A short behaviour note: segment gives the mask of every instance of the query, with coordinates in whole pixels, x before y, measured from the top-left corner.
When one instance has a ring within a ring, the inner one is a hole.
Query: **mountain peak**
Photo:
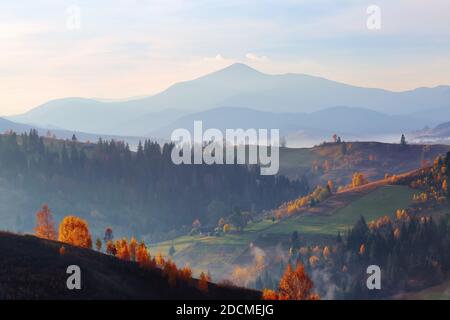
[[[234,63],[212,74],[224,74],[236,76],[253,75],[262,75],[263,73],[243,63]]]

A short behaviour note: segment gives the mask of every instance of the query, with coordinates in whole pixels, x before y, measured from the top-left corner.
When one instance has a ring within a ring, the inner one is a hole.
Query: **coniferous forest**
[[[162,145],[148,140],[139,145],[136,152],[131,151],[129,146],[123,142],[98,140],[98,143],[78,143],[75,136],[70,142],[40,137],[36,131],[32,130],[28,133],[20,134],[12,133],[0,136],[0,174],[4,182],[16,188],[20,188],[34,197],[47,200],[57,216],[63,216],[71,212],[60,212],[77,210],[76,214],[103,222],[102,227],[109,224],[131,229],[136,234],[172,230],[185,226],[190,226],[197,218],[204,226],[216,225],[218,220],[233,213],[237,210],[255,213],[275,207],[284,201],[295,198],[308,192],[308,185],[306,179],[291,181],[282,176],[262,176],[258,166],[234,165],[174,165],[171,160],[171,151],[174,145],[169,143]],[[19,229],[30,229],[25,216],[17,222]]]

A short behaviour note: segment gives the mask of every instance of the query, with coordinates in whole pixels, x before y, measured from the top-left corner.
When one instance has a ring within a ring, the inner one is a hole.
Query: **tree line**
[[[42,202],[49,202],[58,216],[62,212],[69,212],[75,209],[79,215],[100,220],[105,223],[123,227],[135,234],[147,233],[157,230],[168,230],[190,225],[196,219],[200,219],[204,225],[216,225],[219,219],[232,213],[234,207],[238,207],[245,211],[257,212],[275,207],[287,200],[292,199],[308,192],[308,184],[306,179],[290,180],[283,176],[261,176],[258,165],[174,165],[171,160],[172,143],[159,144],[153,141],[147,140],[139,144],[136,152],[130,150],[129,144],[119,141],[104,141],[100,139],[97,144],[77,142],[75,135],[70,142],[40,137],[34,129],[29,132],[19,135],[13,132],[0,136],[0,175],[16,187],[24,188]]]

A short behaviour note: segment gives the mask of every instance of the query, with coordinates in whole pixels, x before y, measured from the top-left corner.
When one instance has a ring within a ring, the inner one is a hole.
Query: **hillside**
[[[117,235],[133,235],[154,239],[158,237],[167,238],[169,230],[176,233],[185,226],[190,226],[195,219],[200,219],[204,225],[215,224],[220,217],[230,213],[234,205],[246,210],[260,211],[271,208],[308,191],[308,183],[303,180],[290,180],[284,177],[261,176],[259,168],[242,165],[213,166],[207,165],[175,165],[171,159],[172,144],[161,145],[153,141],[145,140],[135,153],[122,141],[100,141],[96,143],[84,143],[39,137],[36,131],[27,134],[20,135],[12,134],[0,135],[0,222],[3,230],[30,232],[34,226],[34,214],[45,202],[51,207],[57,220],[70,213],[75,213],[90,221],[96,235],[101,234],[107,226],[113,227]]]
[[[259,298],[259,292],[250,290],[218,286],[210,283],[207,293],[198,290],[196,279],[190,284],[180,282],[174,287],[170,287],[166,279],[160,270],[144,270],[135,263],[122,261],[117,258],[86,249],[74,247],[64,244],[67,252],[62,256],[59,251],[62,244],[37,238],[33,236],[23,236],[0,232],[0,299],[65,299],[181,299],[185,300],[198,299],[235,299],[242,300]],[[69,265],[78,265],[81,269],[81,290],[69,291],[66,287],[67,274],[66,270]]]
[[[202,235],[198,236],[185,236],[151,246],[149,251],[167,253],[172,244],[176,251],[174,258],[176,262],[182,265],[188,263],[196,270],[210,270],[214,280],[230,277],[235,266],[251,263],[255,254],[253,246],[260,250],[260,254],[264,255],[266,262],[274,261],[287,258],[285,253],[290,245],[291,236],[295,230],[299,233],[302,245],[315,245],[333,242],[338,232],[344,233],[357,222],[362,215],[368,222],[386,215],[393,216],[396,210],[400,208],[407,208],[413,203],[412,196],[414,192],[411,188],[401,185],[391,185],[389,180],[382,179],[357,188],[333,194],[330,198],[291,217],[275,221],[268,217],[253,220],[242,232],[224,234],[219,237]],[[404,174],[400,178],[414,177],[420,172],[415,170]]]
[[[347,142],[346,144],[330,143],[310,148],[281,148],[280,153],[280,173],[291,178],[300,177],[305,174],[312,188],[319,184],[324,184],[329,180],[333,180],[336,186],[348,184],[354,172],[361,172],[371,181],[382,179],[387,174],[398,174],[410,171],[422,166],[431,164],[437,156],[444,155],[450,150],[450,146],[444,145],[427,145],[411,144],[404,146],[393,144],[374,142]]]

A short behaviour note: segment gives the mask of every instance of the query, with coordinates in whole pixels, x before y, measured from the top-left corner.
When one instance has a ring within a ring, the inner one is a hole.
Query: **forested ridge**
[[[255,212],[276,207],[284,201],[295,198],[309,191],[306,179],[291,181],[282,176],[261,176],[259,166],[233,165],[174,165],[171,160],[171,151],[174,145],[170,143],[162,144],[148,140],[140,144],[136,152],[131,151],[128,145],[119,141],[104,141],[100,140],[96,143],[78,143],[75,136],[71,141],[65,141],[40,137],[34,129],[28,133],[18,134],[11,132],[0,136],[0,176],[10,187],[23,189],[43,203],[49,203],[58,217],[73,213],[82,216],[88,215],[90,220],[105,223],[98,228],[103,228],[108,224],[129,228],[127,233],[144,234],[157,230],[164,231],[175,229],[185,225],[191,225],[193,220],[199,219],[203,225],[215,225],[219,219],[232,213],[235,207],[245,211]],[[22,221],[25,229],[34,222]]]

